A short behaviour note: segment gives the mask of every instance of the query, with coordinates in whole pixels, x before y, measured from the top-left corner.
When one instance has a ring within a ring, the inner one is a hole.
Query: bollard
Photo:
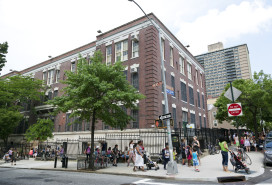
[[[55,169],[57,165],[57,156],[55,156],[55,160],[54,167]]]
[[[68,157],[66,155],[65,162],[65,168],[68,168]]]
[[[62,168],[66,167],[65,166],[65,156],[63,155],[61,160],[62,164]]]

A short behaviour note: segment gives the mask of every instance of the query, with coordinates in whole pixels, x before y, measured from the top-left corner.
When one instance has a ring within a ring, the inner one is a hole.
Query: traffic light
[[[174,127],[172,126],[174,126],[174,122],[173,119],[170,119],[170,126]]]
[[[161,128],[164,127],[163,121],[158,119],[156,120],[155,121],[155,125],[157,128]]]

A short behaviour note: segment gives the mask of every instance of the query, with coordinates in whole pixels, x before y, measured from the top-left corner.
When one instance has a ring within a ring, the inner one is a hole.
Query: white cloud
[[[179,25],[181,25],[177,35],[178,38],[186,43],[191,44],[189,50],[195,55],[207,52],[207,45],[215,43],[219,41],[225,42],[229,39],[238,39],[241,35],[258,33],[269,28],[272,24],[272,6],[267,6],[262,0],[256,0],[252,2],[244,1],[237,5],[233,4],[228,6],[222,11],[215,9],[209,10],[207,14],[197,18],[192,22],[184,22]]]

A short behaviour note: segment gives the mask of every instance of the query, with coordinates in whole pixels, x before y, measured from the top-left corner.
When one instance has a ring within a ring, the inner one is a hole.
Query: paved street
[[[251,152],[247,154],[251,157],[253,164],[249,166],[252,173],[248,175],[243,170],[238,173],[234,173],[231,165],[229,163],[229,169],[233,172],[229,173],[223,172],[221,168],[221,154],[204,156],[201,160],[200,172],[196,173],[193,169],[193,167],[189,167],[178,164],[179,173],[175,175],[167,175],[161,164],[159,171],[149,170],[146,172],[133,172],[132,167],[128,167],[123,163],[118,164],[118,167],[114,167],[110,166],[104,169],[98,170],[94,173],[77,172],[76,161],[69,161],[68,169],[61,168],[61,164],[58,160],[57,170],[53,168],[55,162],[51,161],[36,161],[33,159],[18,161],[16,166],[13,166],[9,163],[4,163],[0,160],[0,171],[1,177],[0,184],[69,184],[151,184],[155,185],[170,184],[217,184],[217,177],[222,177],[242,175],[248,180],[246,184],[254,184],[268,180],[269,183],[269,178],[271,173],[270,168],[272,167],[268,167],[263,175],[264,169],[262,166],[263,154],[261,153]],[[244,184],[246,182],[240,182],[235,184]],[[230,185],[234,183],[226,183]]]
[[[90,173],[68,172],[60,171],[38,170],[19,169],[13,168],[0,168],[0,175],[1,173],[0,184],[3,185],[40,185],[44,184],[57,185],[66,185],[70,184],[83,185],[127,185],[149,185],[147,184],[154,185],[163,185],[186,184],[217,184],[210,182],[199,182],[195,181],[193,182],[179,181],[163,179],[156,179],[158,180],[147,178],[134,177],[115,175],[102,174]]]

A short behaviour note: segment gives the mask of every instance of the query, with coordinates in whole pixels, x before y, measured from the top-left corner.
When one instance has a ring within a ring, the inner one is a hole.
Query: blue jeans
[[[222,157],[222,165],[224,166],[228,166],[228,152],[224,151],[221,151]]]

